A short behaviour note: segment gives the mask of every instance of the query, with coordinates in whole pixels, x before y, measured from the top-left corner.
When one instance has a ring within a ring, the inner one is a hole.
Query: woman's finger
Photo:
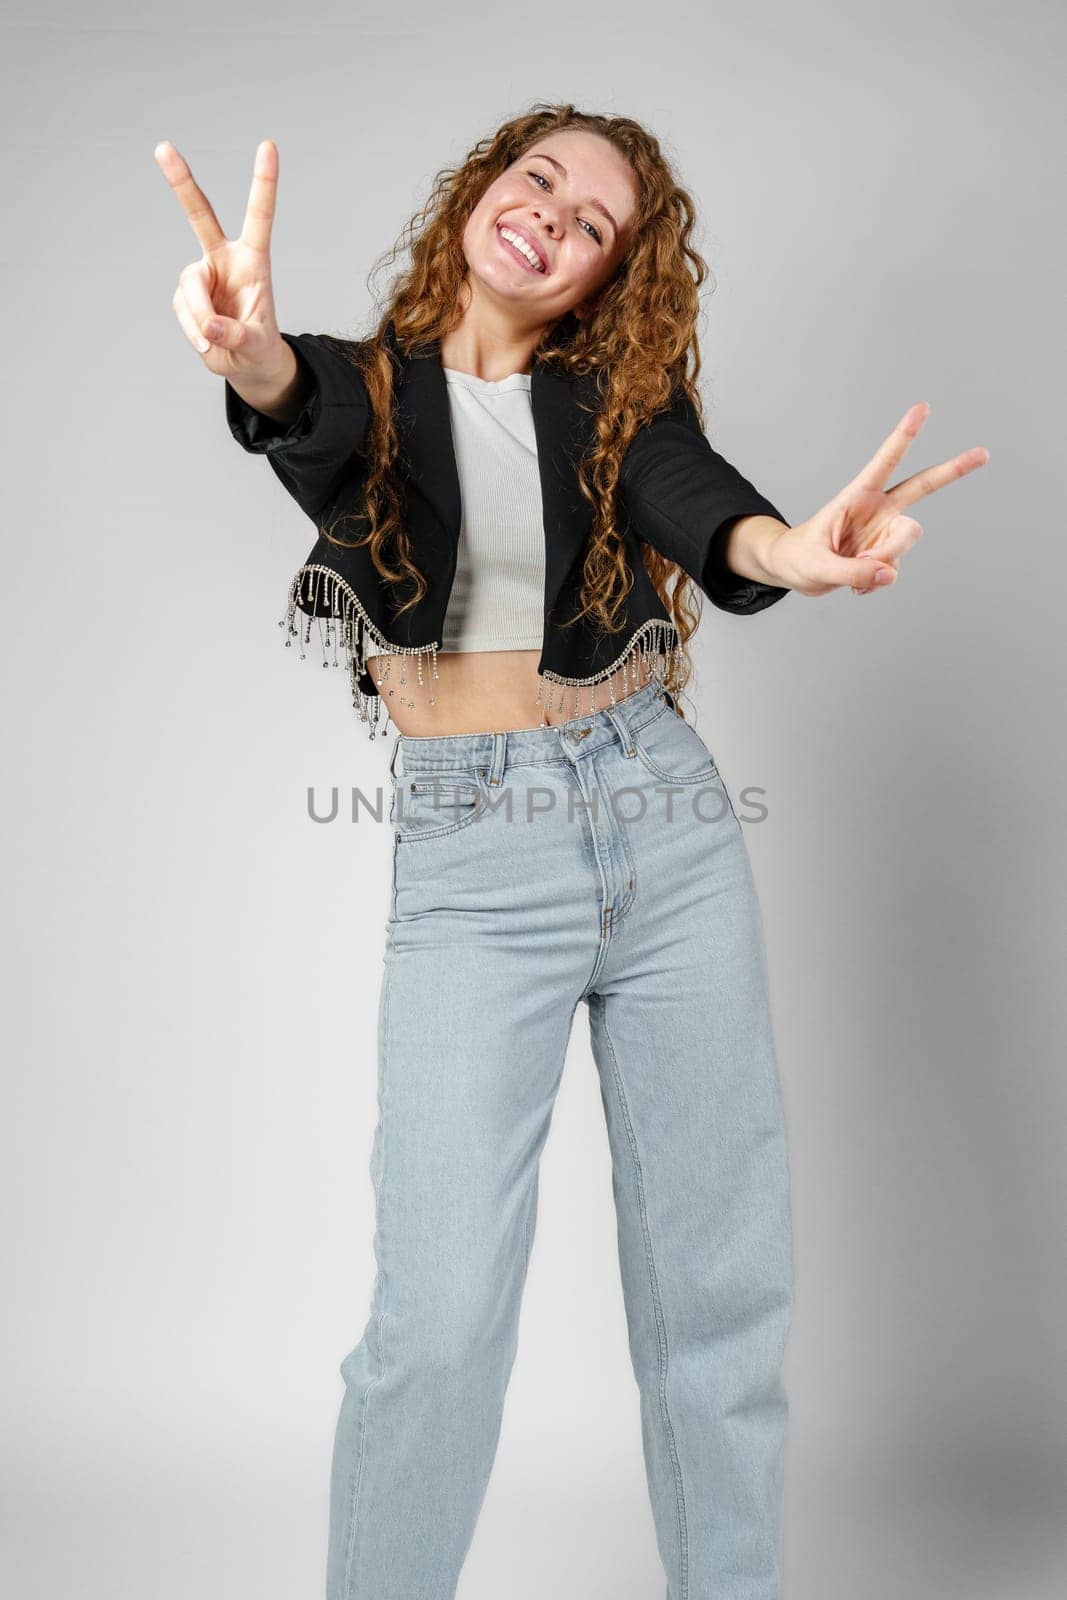
[[[875,586],[879,571],[886,574],[885,582],[892,582],[896,575],[893,559],[883,561],[880,553],[871,552],[854,557],[843,556],[821,545],[804,553],[802,578],[821,587],[834,588],[850,587],[865,592]]]
[[[922,537],[923,529],[918,521],[901,513],[893,516],[877,536],[877,542],[866,549],[858,550],[858,555],[884,561],[897,561]]]
[[[226,237],[213,209],[203,192],[196,183],[185,160],[169,141],[163,141],[155,147],[154,156],[181,205],[197,237],[206,252],[226,243]]]
[[[930,408],[924,401],[911,406],[865,466],[853,481],[853,486],[872,491],[882,491],[890,474],[897,466],[926,421]]]
[[[257,146],[253,177],[240,237],[245,246],[269,254],[272,227],[275,210],[279,159],[276,145],[273,140],[264,140]]]
[[[876,546],[858,552],[856,559],[865,563],[867,569],[865,573],[860,569],[862,582],[850,581],[854,593],[869,593],[876,587],[889,587],[898,574],[900,558],[922,537],[922,528],[916,519],[899,514],[893,517],[878,534]],[[879,567],[892,568],[893,576],[876,584],[874,579]]]
[[[190,311],[202,332],[207,332],[207,324],[216,317],[216,309],[212,300],[210,288],[210,270],[206,262],[200,261],[185,266],[179,275],[179,283]]]
[[[186,300],[180,286],[173,298],[173,306],[179,322],[190,341],[201,355],[207,355],[213,348],[236,351],[247,343],[248,328],[235,319],[216,315],[209,320],[206,337]]]
[[[933,467],[923,469],[887,491],[887,496],[896,507],[902,509],[984,465],[989,459],[990,452],[985,447],[973,447],[958,456]]]
[[[204,337],[188,305],[183,289],[179,286],[174,295],[172,303],[179,324],[189,341],[202,356],[212,349],[210,341]]]

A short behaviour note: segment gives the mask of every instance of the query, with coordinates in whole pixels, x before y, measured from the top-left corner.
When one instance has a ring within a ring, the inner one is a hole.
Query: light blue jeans
[[[538,1170],[577,1005],[585,1000],[610,1141],[622,1281],[651,1505],[670,1600],[778,1600],[786,1402],[780,1372],[791,1315],[793,1266],[787,1144],[768,993],[762,920],[743,831],[708,748],[654,679],[612,707],[556,726],[510,732],[397,738],[392,763],[393,874],[379,1013],[378,1116],[370,1164],[376,1199],[374,1298],[362,1339],[340,1364],[345,1387],[333,1450],[327,1600],[452,1600],[473,1535],[498,1443],[537,1208]]]

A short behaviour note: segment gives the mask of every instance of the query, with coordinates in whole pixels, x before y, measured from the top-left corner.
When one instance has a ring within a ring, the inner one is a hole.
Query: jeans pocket
[[[394,800],[391,814],[398,844],[419,843],[452,835],[473,824],[482,814],[488,802],[488,791],[485,774],[481,770],[470,769],[460,772],[426,773],[396,778],[394,782]]]
[[[637,754],[645,768],[662,781],[673,784],[686,785],[714,781],[718,776],[715,759],[696,729],[667,705],[632,734]]]

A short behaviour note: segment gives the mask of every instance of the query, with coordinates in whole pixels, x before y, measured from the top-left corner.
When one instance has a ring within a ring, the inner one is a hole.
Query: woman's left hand
[[[859,474],[808,520],[778,535],[767,559],[776,574],[772,580],[808,596],[818,596],[847,585],[858,595],[895,583],[901,556],[918,540],[923,531],[917,520],[903,513],[919,500],[985,464],[990,454],[984,447],[974,447],[947,462],[921,470],[888,489],[884,486],[926,421],[930,407],[924,401],[912,406]]]

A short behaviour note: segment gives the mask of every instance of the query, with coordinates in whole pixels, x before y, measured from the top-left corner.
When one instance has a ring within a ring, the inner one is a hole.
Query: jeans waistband
[[[674,704],[672,696],[658,680],[653,680],[614,704],[556,725],[502,732],[484,732],[421,736],[398,734],[388,769],[393,777],[483,769],[491,784],[499,783],[508,767],[566,761],[616,741],[628,751],[632,746],[632,736],[667,704]]]

